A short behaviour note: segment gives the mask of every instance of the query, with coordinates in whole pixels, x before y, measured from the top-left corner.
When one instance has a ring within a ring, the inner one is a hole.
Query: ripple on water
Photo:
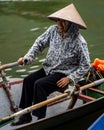
[[[20,69],[18,70],[15,71],[20,73],[23,72],[24,72],[27,70],[25,69]]]

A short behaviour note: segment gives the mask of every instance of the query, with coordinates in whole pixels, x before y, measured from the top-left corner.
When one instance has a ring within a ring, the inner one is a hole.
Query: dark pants
[[[46,75],[44,70],[43,68],[38,71],[31,74],[24,79],[22,93],[20,104],[20,108],[24,109],[25,108],[31,106],[33,104],[35,104],[43,101],[47,99],[47,95],[48,97],[52,92],[60,90],[59,89],[59,88],[56,84],[56,82],[62,78],[63,77],[65,77],[65,75],[61,73],[55,73],[50,75]],[[45,106],[43,107],[33,111],[32,113],[39,118],[44,118],[46,115],[46,110],[47,106]],[[66,88],[62,89],[62,91],[66,90],[64,89]]]

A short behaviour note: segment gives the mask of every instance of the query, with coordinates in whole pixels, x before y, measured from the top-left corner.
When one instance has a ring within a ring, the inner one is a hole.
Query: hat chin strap
[[[72,24],[71,22],[67,21],[65,21],[65,23],[67,27],[66,32],[68,31]]]

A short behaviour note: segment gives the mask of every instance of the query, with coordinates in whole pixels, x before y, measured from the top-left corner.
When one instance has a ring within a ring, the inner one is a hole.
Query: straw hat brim
[[[59,10],[52,14],[47,17],[52,20],[57,21],[57,19],[61,19],[74,23],[78,25],[80,29],[87,29],[87,27],[85,23],[79,14],[77,10],[74,5],[75,4],[71,4],[65,7],[60,10]]]

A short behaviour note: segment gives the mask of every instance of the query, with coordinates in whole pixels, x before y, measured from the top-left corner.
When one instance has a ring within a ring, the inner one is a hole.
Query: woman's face
[[[60,18],[57,22],[58,24],[60,33],[63,35],[65,34],[68,28],[68,26],[65,21],[66,20],[62,20]]]

